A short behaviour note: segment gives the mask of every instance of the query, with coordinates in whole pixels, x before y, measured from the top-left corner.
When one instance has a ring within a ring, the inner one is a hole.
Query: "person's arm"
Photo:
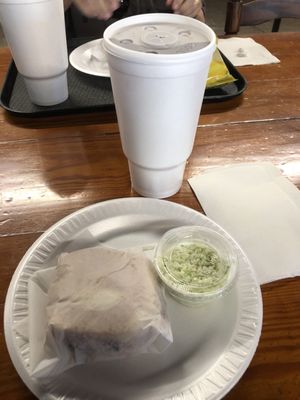
[[[183,15],[198,19],[199,20],[204,22],[205,18],[203,8],[203,2],[200,0],[166,0],[166,4],[172,8],[174,12],[174,13]]]
[[[64,0],[64,6],[66,10],[72,3],[80,10],[80,12],[84,15],[91,18],[96,18],[105,20],[111,17],[114,11],[120,7],[120,0]]]
[[[69,7],[71,3],[74,3],[79,10],[86,16],[105,20],[111,17],[114,11],[120,7],[120,0],[64,0],[65,9]],[[199,19],[200,21],[204,21],[204,17],[203,6],[202,0],[166,0],[166,5],[172,8],[175,13]]]

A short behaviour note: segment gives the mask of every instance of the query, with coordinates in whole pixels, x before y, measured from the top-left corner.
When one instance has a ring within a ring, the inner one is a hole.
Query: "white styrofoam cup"
[[[18,71],[24,79],[25,85],[27,89],[29,97],[33,103],[43,106],[48,106],[60,103],[66,100],[68,96],[67,74],[68,60],[63,4],[62,0],[0,0],[0,19],[4,34],[9,46]]]
[[[211,60],[215,47],[216,38],[214,33],[207,25],[191,18],[178,15],[166,14],[146,14],[126,18],[111,25],[105,30],[103,45],[107,55],[123,151],[128,160],[133,188],[141,195],[149,197],[161,198],[168,197],[176,193],[181,187],[186,162],[192,151],[206,84],[207,77]],[[201,31],[208,43],[205,47],[195,51],[177,54],[155,54],[137,51],[119,46],[112,38],[120,31],[136,24],[158,24],[163,22],[177,25],[190,26]]]

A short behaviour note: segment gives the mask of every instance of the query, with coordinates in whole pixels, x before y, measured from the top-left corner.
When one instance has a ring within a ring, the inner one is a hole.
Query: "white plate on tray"
[[[261,331],[262,321],[262,303],[260,289],[252,266],[240,247],[223,229],[205,216],[196,211],[169,201],[141,198],[126,198],[101,202],[82,209],[61,220],[44,233],[25,254],[14,274],[7,295],[5,307],[5,337],[10,356],[18,373],[29,388],[38,398],[45,400],[96,400],[114,399],[123,400],[173,400],[177,399],[196,400],[212,400],[221,399],[238,381],[247,368],[256,350]],[[29,343],[17,334],[15,329],[16,323],[25,317],[28,312],[27,282],[36,270],[55,265],[59,253],[102,243],[119,248],[137,247],[155,243],[165,231],[177,226],[190,224],[207,226],[226,235],[235,248],[240,263],[238,279],[231,293],[222,299],[199,308],[184,307],[167,295],[168,308],[175,342],[162,354],[142,355],[131,359],[99,363],[92,366],[80,366],[66,372],[47,387],[41,387],[30,378],[28,370]]]
[[[91,75],[102,77],[110,77],[110,74],[108,65],[104,51],[102,47],[102,39],[96,39],[83,44],[75,49],[70,53],[69,58],[70,63],[73,67],[81,72]]]

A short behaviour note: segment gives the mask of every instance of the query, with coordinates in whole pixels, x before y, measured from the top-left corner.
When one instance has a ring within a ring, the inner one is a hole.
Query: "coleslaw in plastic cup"
[[[177,228],[171,229],[164,234],[158,244],[155,252],[154,263],[157,273],[171,295],[180,302],[186,305],[190,305],[195,306],[203,304],[218,298],[229,292],[235,281],[237,275],[238,263],[237,257],[231,244],[227,238],[221,234],[209,228],[198,226],[185,226]]]

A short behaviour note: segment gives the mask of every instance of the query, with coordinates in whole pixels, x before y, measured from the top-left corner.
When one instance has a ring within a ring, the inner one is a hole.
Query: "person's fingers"
[[[75,0],[74,2],[80,11],[86,16],[91,18],[106,19],[110,18],[114,11],[119,8],[120,4],[119,0]]]
[[[204,14],[202,8],[202,1],[200,0],[166,0],[166,4],[172,8],[174,12],[174,13],[196,18],[202,21],[204,21]]]
[[[177,11],[179,13],[183,15],[191,17],[195,17],[201,9],[202,5],[200,0],[185,0],[181,5]]]
[[[114,11],[120,7],[121,5],[120,1],[118,0],[98,0],[99,2],[103,2],[103,3],[105,6],[105,11],[102,13],[99,12],[97,15],[97,18],[102,19],[107,19],[111,17]]]
[[[185,0],[180,6],[177,10],[176,12],[183,15],[191,17],[195,17],[199,12],[201,9],[202,5],[200,0]]]
[[[177,12],[180,8],[184,2],[184,0],[170,0],[168,5],[170,5],[174,12]]]
[[[199,20],[203,22],[205,22],[205,17],[204,12],[202,6],[201,8],[198,12],[198,13],[195,17]]]

